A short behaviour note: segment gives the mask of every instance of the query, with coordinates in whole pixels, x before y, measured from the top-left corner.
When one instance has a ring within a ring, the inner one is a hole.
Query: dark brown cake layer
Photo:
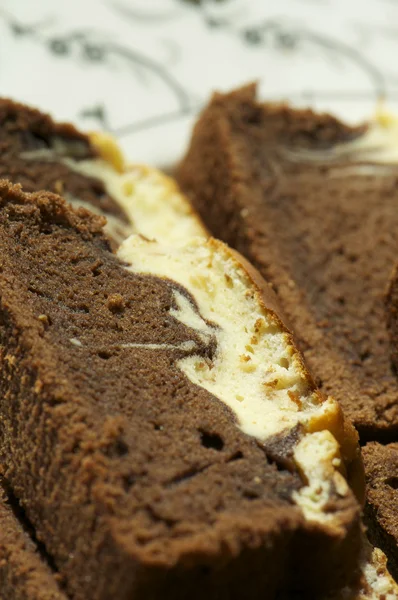
[[[365,514],[369,537],[374,545],[385,548],[390,561],[389,567],[392,574],[397,578],[398,574],[398,443],[392,443],[385,446],[375,442],[370,442],[363,449],[363,454],[366,472],[367,490],[367,501]]]
[[[62,194],[68,199],[91,205],[104,214],[119,218],[122,223],[128,224],[127,217],[121,207],[107,193],[102,182],[94,178],[78,173],[67,165],[64,159],[82,160],[96,158],[96,152],[88,137],[69,124],[57,124],[49,116],[27,106],[0,97],[0,178],[8,179],[14,183],[21,183],[25,191],[30,192],[46,190]]]
[[[255,100],[255,86],[250,86],[225,95],[216,94],[196,125],[189,150],[178,171],[179,182],[213,234],[228,242],[249,258],[273,285],[299,339],[307,361],[323,391],[336,397],[357,426],[363,439],[394,439],[398,433],[398,384],[391,365],[385,321],[383,294],[397,253],[398,209],[398,168],[391,165],[387,168],[367,168],[357,156],[340,155],[333,148],[360,135],[360,131],[349,128],[330,116],[295,110],[282,105],[262,105]]]
[[[257,442],[240,431],[226,406],[203,389],[192,384],[175,364],[178,359],[193,351],[207,357],[217,349],[169,314],[174,301],[172,282],[128,272],[111,252],[101,229],[102,221],[82,209],[77,214],[58,197],[48,193],[30,195],[0,183],[0,340],[1,348],[0,461],[5,479],[35,529],[35,535],[66,582],[67,593],[75,600],[190,598],[272,598],[279,588],[332,586],[352,575],[358,555],[358,509],[349,495],[330,502],[329,512],[340,511],[341,527],[333,533],[322,525],[305,521],[301,510],[292,502],[292,493],[303,485],[300,476],[271,460]]]
[[[27,530],[28,525],[22,526],[21,508],[9,497],[4,488],[0,479],[0,600],[68,600],[59,584],[59,576],[54,573],[40,554],[37,545],[31,538]]]

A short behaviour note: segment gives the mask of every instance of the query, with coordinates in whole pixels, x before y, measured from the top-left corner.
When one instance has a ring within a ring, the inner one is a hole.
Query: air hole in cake
[[[101,267],[95,267],[92,269],[92,273],[93,277],[99,277],[97,276],[101,275],[102,271],[100,268]]]
[[[110,458],[119,458],[127,455],[129,451],[127,444],[123,440],[119,439],[112,443],[104,450],[104,454]]]
[[[97,355],[98,355],[98,357],[104,360],[107,360],[111,358],[113,354],[107,351],[99,351]]]
[[[247,489],[249,490],[244,490],[242,494],[245,499],[252,500],[256,499],[260,497],[260,494],[254,490],[253,490]]]
[[[295,469],[294,463],[292,459],[289,459],[283,456],[278,456],[277,452],[270,451],[263,446],[264,445],[259,444],[259,446],[263,451],[265,455],[267,462],[275,467],[277,471],[283,472],[287,470],[291,471]]]
[[[80,440],[79,440],[74,443],[72,448],[71,449],[71,453],[73,454],[77,454],[79,453],[81,449]]]
[[[157,431],[161,431],[163,430],[163,426],[159,424],[155,423],[154,426],[154,430]]]
[[[92,188],[93,191],[99,199],[104,199],[106,196],[106,194],[103,183],[98,181],[98,182],[93,181]]]
[[[322,388],[323,386],[323,381],[319,376],[315,376],[315,383],[318,388]]]
[[[200,430],[201,438],[201,443],[203,447],[220,451],[224,448],[224,442],[222,438],[218,434],[214,434],[207,432],[203,430]]]
[[[397,490],[398,488],[398,477],[391,477],[385,480],[385,484],[389,486],[391,488],[395,490]]]
[[[364,351],[360,353],[360,360],[363,361],[364,361],[370,358],[371,355],[369,351]]]
[[[234,462],[240,460],[244,458],[244,454],[240,451],[239,451],[235,453],[228,459],[227,463],[228,462]]]
[[[123,477],[123,487],[126,492],[127,492],[131,489],[135,482],[135,477],[132,475],[130,474]]]

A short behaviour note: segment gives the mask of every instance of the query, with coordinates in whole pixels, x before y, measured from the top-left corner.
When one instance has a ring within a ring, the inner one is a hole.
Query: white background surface
[[[372,115],[379,98],[385,98],[389,108],[398,108],[398,0],[128,0],[0,0],[0,94],[34,105],[59,119],[72,121],[85,130],[105,128],[116,133],[131,160],[165,166],[173,164],[184,152],[196,114],[206,102],[214,89],[227,90],[253,80],[260,81],[261,98],[275,100],[288,99],[296,104],[331,110],[354,122]]]

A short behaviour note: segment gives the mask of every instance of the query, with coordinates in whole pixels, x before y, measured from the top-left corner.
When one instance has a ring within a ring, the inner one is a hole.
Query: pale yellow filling
[[[78,172],[98,179],[102,181],[107,191],[126,213],[135,232],[139,233],[150,239],[155,239],[161,242],[173,244],[178,244],[192,237],[209,237],[203,225],[193,211],[188,201],[179,191],[176,185],[168,177],[153,169],[137,165],[129,167],[122,173],[115,170],[111,164],[103,160],[73,161],[64,158],[65,163]]]

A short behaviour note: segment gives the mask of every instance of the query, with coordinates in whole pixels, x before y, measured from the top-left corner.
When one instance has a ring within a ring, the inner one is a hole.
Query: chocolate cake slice
[[[5,99],[0,99],[0,177],[23,185],[24,190],[30,192],[39,191],[43,189],[61,194],[74,206],[83,206],[108,219],[106,229],[116,246],[132,233],[138,231],[149,237],[165,238],[175,240],[190,236],[203,234],[204,226],[198,222],[190,205],[172,180],[155,169],[142,165],[128,165],[115,140],[107,134],[98,132],[87,135],[77,130],[70,124],[55,123],[49,116],[27,106]]]
[[[69,600],[61,588],[58,574],[54,572],[40,553],[38,544],[33,541],[28,530],[29,526],[23,516],[20,508],[7,493],[0,479],[0,599],[5,600]]]
[[[193,240],[179,249],[135,236],[124,243],[117,259],[102,231],[103,221],[80,208],[77,212],[52,193],[23,194],[19,188],[0,183],[0,293],[1,347],[0,462],[5,481],[34,529],[34,535],[65,583],[65,593],[74,600],[189,598],[274,598],[278,592],[302,592],[310,598],[354,578],[361,554],[360,509],[343,475],[359,462],[355,434],[344,421],[337,403],[317,390],[287,329],[276,315],[272,295],[263,282],[261,291],[239,257],[218,241]]]
[[[393,440],[398,435],[398,384],[391,365],[384,311],[383,295],[392,267],[396,260],[398,221],[398,168],[393,141],[395,129],[384,122],[365,128],[350,128],[329,115],[320,115],[308,110],[295,110],[284,105],[261,104],[255,98],[255,86],[249,86],[228,94],[215,94],[196,124],[189,150],[178,171],[178,181],[212,233],[230,244],[248,257],[273,286],[299,340],[300,345],[321,389],[337,398],[358,429],[363,439]]]

